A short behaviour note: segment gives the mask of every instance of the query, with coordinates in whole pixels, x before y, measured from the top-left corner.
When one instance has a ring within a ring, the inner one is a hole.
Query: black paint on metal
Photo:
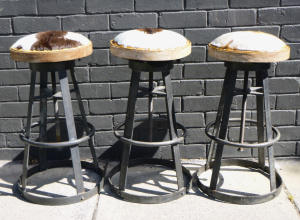
[[[279,130],[271,125],[271,118],[268,83],[268,70],[271,66],[270,63],[248,63],[224,62],[227,68],[220,100],[216,121],[209,123],[206,127],[205,131],[208,137],[212,140],[210,146],[207,162],[205,166],[201,168],[198,175],[212,167],[212,174],[210,183],[210,187],[204,186],[198,178],[198,185],[203,192],[214,198],[224,201],[239,204],[254,204],[269,201],[278,195],[281,189],[282,181],[280,176],[275,170],[273,146],[280,138],[280,134]],[[218,181],[220,173],[220,167],[226,165],[230,166],[233,165],[258,168],[269,174],[270,184],[270,193],[265,195],[249,196],[234,196],[226,194],[218,190]],[[222,160],[223,149],[224,145],[233,147],[258,149],[258,163],[245,160]],[[242,94],[243,96],[241,119],[233,118],[229,118],[233,95]],[[256,95],[257,113],[257,120],[246,119],[247,94],[252,94]],[[245,123],[257,124],[257,143],[244,143],[244,137]],[[228,122],[240,122],[240,133],[239,142],[232,142],[227,139]],[[245,71],[244,82],[244,87],[242,91],[235,92],[235,85],[238,71]],[[256,87],[248,87],[248,79],[249,71],[256,71]],[[265,158],[264,151],[267,147],[268,155],[269,167],[265,167]],[[212,134],[209,130],[214,125]],[[217,146],[213,161],[213,158],[216,144]]]
[[[100,192],[99,187],[102,187],[104,178],[103,172],[99,167],[92,139],[95,132],[94,126],[87,122],[78,86],[74,72],[75,61],[67,61],[55,63],[30,63],[30,68],[32,72],[31,77],[27,123],[27,127],[21,131],[20,138],[25,144],[25,149],[23,167],[23,172],[19,182],[19,189],[22,196],[32,202],[47,205],[62,205],[74,203],[82,201]],[[77,195],[57,198],[45,198],[26,191],[27,178],[39,172],[47,172],[47,169],[59,167],[73,167],[75,178],[75,183],[77,191]],[[64,147],[70,147],[72,161],[46,162],[46,148],[61,148]],[[101,176],[100,180],[93,189],[86,192],[84,185],[82,173],[82,165],[86,168],[91,169]],[[40,120],[32,124],[32,111],[35,98],[34,95],[36,72],[40,72],[40,101]],[[82,119],[75,121],[73,111],[67,74],[68,69],[70,71],[75,91],[81,113]],[[48,73],[51,73],[53,101],[55,119],[47,119],[47,100],[49,97],[47,85]],[[85,141],[89,141],[89,144],[94,163],[81,162],[80,158],[78,145]],[[29,154],[30,146],[37,146],[40,150],[39,164],[40,165],[28,170]],[[65,118],[58,118],[58,105],[57,100],[59,96],[56,95],[56,80],[55,75],[58,71],[61,90],[61,96],[63,103]],[[55,123],[56,127],[55,131],[57,142],[47,142],[47,123]],[[68,133],[69,141],[60,142],[60,129],[59,125],[63,120],[66,124]],[[75,124],[83,125],[87,133],[80,138],[77,138]],[[37,141],[31,139],[31,129],[34,127],[40,127],[39,138]]]
[[[114,131],[115,136],[121,141],[124,142],[123,153],[120,165],[114,168],[109,175],[109,179],[118,172],[120,172],[119,187],[115,187],[109,180],[110,187],[113,192],[119,196],[131,202],[144,203],[160,203],[170,201],[178,198],[186,194],[188,186],[185,186],[183,178],[184,173],[189,179],[191,182],[191,175],[181,165],[179,148],[178,143],[184,140],[186,133],[186,129],[180,124],[176,123],[174,106],[173,93],[171,83],[171,76],[170,71],[173,67],[173,61],[153,62],[135,61],[130,59],[129,66],[132,70],[131,82],[130,87],[128,100],[126,117],[125,121],[115,126]],[[147,164],[149,162],[151,165],[156,163],[161,165],[175,168],[177,177],[178,191],[167,195],[155,196],[146,196],[131,195],[126,192],[126,183],[128,168],[135,165]],[[173,161],[163,162],[159,160],[144,158],[137,162],[130,161],[129,159],[132,144],[143,147],[153,147],[171,145]],[[153,86],[153,72],[162,72],[162,76],[164,83],[165,92],[159,92],[159,95],[165,95],[167,114],[167,119],[153,117],[153,94],[155,94]],[[142,72],[149,72],[149,88],[147,92],[142,93],[148,95],[148,118],[144,118],[135,120],[135,107],[138,95],[140,76]],[[152,142],[152,137],[153,121],[162,121],[167,122],[169,130],[170,140],[161,142]],[[137,141],[132,139],[133,135],[134,123],[136,121],[145,121],[148,121],[148,141]],[[118,132],[118,129],[125,124],[124,133],[122,137]],[[183,131],[183,135],[178,138],[177,135],[177,128],[181,128]]]

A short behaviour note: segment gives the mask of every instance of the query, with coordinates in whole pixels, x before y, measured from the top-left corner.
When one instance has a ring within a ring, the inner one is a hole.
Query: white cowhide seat
[[[290,48],[280,39],[275,36],[263,32],[253,31],[238,31],[224,34],[220,36],[211,42],[208,47],[208,54],[213,57],[221,60],[237,62],[276,62],[286,60],[289,58]]]
[[[191,53],[191,42],[181,35],[175,32],[167,30],[150,28],[139,29],[126,31],[118,35],[112,40],[110,42],[110,52],[114,55],[122,58],[135,60],[150,61],[159,61],[174,60],[179,59],[185,57]]]

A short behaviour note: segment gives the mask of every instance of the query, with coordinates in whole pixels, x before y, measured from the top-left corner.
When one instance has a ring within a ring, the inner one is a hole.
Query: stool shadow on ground
[[[231,168],[221,168],[221,172],[224,171],[234,172],[236,171],[241,172],[258,173],[263,176],[267,178],[269,178],[269,175],[261,170],[260,169],[250,168],[241,168],[237,169]],[[226,193],[235,195],[248,196],[259,196],[260,194],[255,193],[251,193],[240,191],[227,189],[223,189],[219,187],[218,186],[218,191]]]
[[[133,195],[150,196],[158,196],[163,195],[177,191],[177,187],[176,176],[175,170],[167,167],[155,165],[143,165],[139,166],[130,168],[128,175],[128,179],[126,188],[126,192]],[[186,196],[198,196],[212,200],[216,200],[204,194],[198,187],[197,184],[197,172],[193,169],[189,169],[192,175],[192,184],[190,189]],[[103,194],[116,198],[123,201],[125,200],[117,196],[110,190],[106,179],[106,185],[105,183]],[[110,161],[108,166],[107,173],[109,173],[111,169],[119,163],[116,161]],[[117,173],[112,179],[113,185],[118,186],[119,175]],[[185,186],[189,179],[184,175]],[[195,164],[195,167],[199,166],[199,164]]]
[[[56,168],[50,169],[44,172],[36,174],[28,179],[27,191],[42,197],[51,197],[56,198],[68,196],[76,195],[76,189],[74,172],[72,167],[65,167],[63,168]],[[95,185],[99,182],[99,178],[98,174],[91,170],[83,169],[84,190],[87,191],[95,187]]]
[[[186,195],[192,194],[196,196],[200,196],[207,199],[214,201],[219,201],[214,198],[210,197],[201,191],[197,184],[198,175],[197,175],[199,167],[206,166],[204,165],[194,164],[195,166],[194,168],[190,169],[190,171],[192,175],[192,186],[189,194]],[[221,173],[219,177],[218,187],[222,186],[223,182],[221,180],[223,177]],[[193,164],[189,163],[185,165],[191,165]],[[224,201],[220,201],[218,202],[222,202]]]
[[[219,178],[217,187],[217,191],[230,195],[235,196],[247,197],[248,196],[260,196],[270,192],[269,175],[265,172],[259,169],[248,167],[250,168],[235,166],[233,167],[222,167],[219,174]],[[199,177],[196,176],[196,180],[199,178],[202,184],[209,188],[210,183],[211,175],[211,169],[202,173]]]
[[[34,175],[28,178],[27,187],[28,192],[34,193],[39,196],[44,197],[62,197],[70,195],[76,195],[76,189],[74,173],[72,167],[65,167],[63,168],[57,168],[49,169],[43,172]],[[23,166],[21,161],[19,159],[23,159],[23,152],[16,157],[18,160],[9,162],[0,168],[0,196],[14,196],[22,200],[26,201],[20,194],[18,188],[18,180],[22,173]],[[64,148],[46,148],[47,156],[47,162],[52,163],[70,159],[70,150],[69,146]],[[86,191],[92,189],[99,180],[100,177],[93,170],[83,169],[83,178],[85,189]],[[34,166],[38,166],[39,160],[39,148],[31,146],[30,149],[30,160],[29,169]],[[49,124],[47,131],[47,142],[56,142],[55,127]],[[61,133],[61,141],[68,141],[68,136],[65,123],[60,123]],[[79,138],[85,134],[83,126],[76,126],[76,131]],[[38,128],[32,128],[32,136],[33,140],[38,141]],[[83,143],[87,145],[89,143]]]
[[[13,196],[21,200],[25,201],[18,191],[18,187],[17,185],[18,179],[20,176],[22,172],[22,165],[20,161],[11,161],[9,162],[4,164],[0,169],[0,197],[5,196]]]
[[[176,173],[174,169],[160,165],[147,164],[129,167],[126,185],[126,192],[134,195],[151,196],[157,196],[172,193],[178,190]],[[134,144],[131,149],[130,160],[135,159],[151,158],[162,159],[164,151],[170,151],[169,156],[171,158],[171,146],[149,147],[134,146]],[[169,134],[165,123],[158,121],[153,121],[153,137],[152,142],[161,142],[169,139]],[[137,141],[148,141],[148,125],[147,121],[136,122],[133,139]],[[110,158],[110,161],[107,173],[110,173],[110,169],[112,169],[113,163],[115,167],[118,163],[113,161],[113,159],[120,161],[122,154],[123,143],[119,141],[113,146],[103,154],[100,156],[105,158],[114,151],[114,155],[118,155],[118,158]],[[112,182],[114,186],[119,186],[119,172],[112,176]],[[186,177],[184,181],[188,181]],[[121,135],[122,131],[120,131]]]

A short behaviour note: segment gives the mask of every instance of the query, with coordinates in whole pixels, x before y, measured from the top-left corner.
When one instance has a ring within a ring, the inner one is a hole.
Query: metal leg
[[[230,75],[231,73],[227,68],[226,73],[226,74],[224,79],[222,91],[219,103],[216,119],[214,128],[213,133],[213,135],[217,137],[219,135],[219,131],[224,109],[226,97],[228,92],[227,93],[227,89],[230,79]],[[206,169],[209,169],[216,146],[213,140],[212,140],[210,144],[208,158],[206,164]]]
[[[73,140],[77,139],[77,136],[75,127],[75,123],[73,113],[72,105],[71,101],[70,92],[67,75],[66,71],[59,71],[59,75],[63,102],[65,114],[69,140]],[[82,171],[78,146],[71,147],[71,153],[73,166],[75,177],[76,184],[77,194],[80,194],[84,192],[84,187],[83,182]]]
[[[73,84],[77,99],[79,107],[81,114],[81,115],[84,125],[86,133],[88,134],[90,131],[87,124],[87,120],[84,108],[82,101],[82,100],[79,88],[76,78],[75,73],[74,75],[74,70],[73,68],[69,71],[71,72],[71,76]],[[96,155],[96,152],[94,146],[94,142],[92,138],[90,138],[89,141],[89,145],[91,153],[93,158],[93,162],[96,170],[97,169],[99,168],[98,159]]]
[[[170,71],[164,71],[163,74],[163,78],[166,90],[167,116],[168,114],[169,127],[170,139],[174,140],[177,136],[175,114],[174,106],[173,93],[171,82],[171,78]],[[182,168],[181,163],[180,152],[179,145],[177,144],[171,146],[172,150],[172,154],[176,171],[177,177],[178,190],[179,189],[183,187],[184,187],[183,176]]]
[[[58,103],[58,99],[55,95],[57,93],[56,82],[55,72],[51,72],[52,89],[54,95],[53,97],[54,112],[55,120],[56,139],[57,142],[60,142],[61,140],[61,132],[59,119],[59,115],[58,111],[59,111]]]
[[[31,72],[31,77],[30,88],[29,97],[28,112],[27,119],[26,132],[26,136],[29,140],[30,139],[31,133],[32,113],[33,109],[34,96],[35,88],[36,72]],[[24,154],[23,165],[22,182],[22,186],[23,190],[26,190],[26,185],[28,165],[29,157],[30,146],[29,144],[25,144]]]
[[[263,89],[264,97],[265,109],[266,129],[267,141],[271,140],[272,138],[272,134],[271,115],[270,107],[269,94],[268,79],[268,75],[267,71],[263,71],[262,73],[263,83]],[[275,166],[274,155],[273,146],[270,146],[267,148],[268,152],[269,163],[270,175],[270,185],[271,191],[276,190],[276,177]]]
[[[137,98],[139,83],[141,72],[132,71],[131,83],[130,84],[129,96],[127,106],[126,120],[125,124],[124,133],[124,137],[129,138],[131,139],[133,134],[133,129],[135,113],[135,106]],[[131,144],[124,143],[123,152],[122,156],[121,165],[119,184],[119,189],[121,190],[125,190],[126,186],[127,173],[128,169],[129,159],[131,148]]]
[[[228,66],[225,78],[229,77],[228,78],[228,84],[224,82],[223,89],[225,90],[224,93],[225,101],[223,113],[221,123],[219,135],[219,138],[224,139],[225,139],[227,132],[228,125],[231,106],[234,93],[236,79],[237,77],[237,70],[231,70]],[[221,165],[222,156],[224,144],[218,143],[215,157],[212,176],[211,178],[210,189],[215,190],[217,185],[218,178]]]
[[[264,142],[264,99],[263,95],[257,95],[256,99],[257,111],[257,131],[258,143],[260,143]],[[265,168],[265,155],[264,148],[259,148],[258,151],[258,162],[260,166],[261,170]],[[256,72],[256,86],[259,87],[263,87],[263,82],[262,73],[260,72]]]
[[[47,81],[48,73],[46,72],[40,72],[40,124],[39,139],[41,142],[45,142],[47,138],[46,139],[47,133],[47,87]],[[46,148],[39,148],[39,161],[41,171],[46,169]]]
[[[246,116],[247,102],[248,88],[248,84],[249,72],[247,71],[245,71],[244,80],[243,94],[242,109],[241,118],[240,133],[239,142],[242,143],[244,142],[245,124]],[[238,151],[243,151],[243,148],[239,148]]]
[[[152,94],[153,88],[153,72],[149,72],[149,90],[148,107],[148,141],[151,142],[152,142],[153,138],[153,92]]]

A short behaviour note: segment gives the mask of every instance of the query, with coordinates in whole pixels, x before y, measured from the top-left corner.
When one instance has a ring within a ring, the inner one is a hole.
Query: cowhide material
[[[44,32],[41,32],[36,34],[37,41],[32,45],[31,50],[43,51],[44,50],[55,50],[60,49],[77,47],[81,45],[79,41],[72,40],[65,38],[65,35],[69,32],[65,31],[48,31]]]
[[[154,34],[162,31],[164,29],[150,28],[141,28],[143,29],[138,29],[138,30],[148,34]]]
[[[44,31],[46,32],[42,32],[35,34],[36,40],[32,45],[30,49],[31,50],[41,51],[48,50],[58,50],[68,48],[72,48],[77,47],[82,45],[80,42],[75,40],[69,39],[65,37],[68,33],[67,31]],[[19,49],[23,49],[22,45],[19,45],[15,48]]]

